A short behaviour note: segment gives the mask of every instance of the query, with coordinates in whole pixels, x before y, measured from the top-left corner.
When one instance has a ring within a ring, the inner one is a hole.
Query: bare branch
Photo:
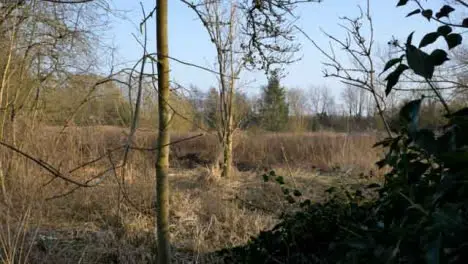
[[[41,0],[41,1],[54,3],[63,4],[76,4],[89,3],[94,1],[96,0]]]
[[[370,14],[370,1],[367,0],[366,13],[359,6],[360,14],[357,18],[342,17],[341,19],[345,21],[347,25],[339,25],[344,29],[347,36],[344,41],[322,30],[323,34],[344,51],[348,55],[352,58],[351,62],[355,67],[344,66],[343,62],[338,59],[331,44],[331,52],[327,52],[322,48],[301,29],[296,27],[328,60],[328,62],[323,63],[326,68],[324,72],[325,77],[331,77],[339,79],[341,83],[367,91],[372,95],[379,114],[384,124],[388,134],[391,138],[391,131],[385,117],[382,105],[384,101],[378,90],[377,83],[375,76],[375,68],[372,54],[374,31],[372,18]],[[368,40],[364,36],[362,31],[363,19],[369,27]],[[329,72],[329,69],[333,69],[334,72]]]

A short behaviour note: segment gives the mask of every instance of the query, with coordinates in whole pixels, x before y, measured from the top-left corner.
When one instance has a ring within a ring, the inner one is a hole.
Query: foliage
[[[384,187],[372,184],[352,192],[348,190],[344,190],[345,198],[340,198],[335,190],[329,190],[333,195],[325,204],[312,204],[307,199],[301,203],[302,210],[294,214],[284,216],[281,223],[269,231],[263,232],[247,245],[233,249],[227,258],[237,263],[325,263],[462,263],[467,257],[465,247],[468,241],[468,185],[466,180],[468,159],[468,107],[449,115],[445,132],[439,134],[427,129],[419,129],[416,124],[422,98],[410,102],[401,109],[400,116],[403,123],[399,136],[376,143],[389,148],[387,156],[377,163],[381,168],[386,165],[391,167],[391,171],[386,174]],[[262,175],[265,180],[273,179],[284,186],[284,179],[273,172]],[[378,187],[378,199],[364,198],[366,191]],[[289,201],[295,202],[290,190],[284,187],[285,198]]]
[[[287,186],[285,184],[284,176],[276,175],[275,171],[271,170],[269,173],[265,173],[261,176],[265,182],[272,181],[272,180],[279,184],[283,193],[284,197],[286,201],[292,204],[297,202],[297,199],[302,196],[302,194],[299,190],[295,189],[293,190]]]
[[[288,121],[288,116],[289,110],[286,101],[285,89],[280,85],[280,79],[278,74],[275,70],[269,78],[267,86],[263,88],[263,95],[260,108],[260,116],[262,127],[267,130],[272,131],[280,131],[284,129]]]
[[[455,10],[452,6],[443,5],[433,18],[433,9],[423,9],[417,0],[420,7],[407,15],[410,16],[420,14],[428,20],[433,19],[443,24],[437,28],[434,32],[427,33],[421,40],[417,48],[413,42],[414,31],[409,35],[404,45],[400,45],[397,39],[389,43],[400,48],[403,53],[400,57],[389,60],[386,64],[383,71],[384,72],[396,66],[393,72],[387,75],[386,79],[387,83],[385,92],[387,96],[398,82],[400,77],[406,70],[411,69],[415,74],[420,76],[427,80],[432,78],[436,67],[441,65],[449,60],[447,52],[442,49],[435,49],[430,54],[421,49],[433,43],[440,38],[444,39],[449,50],[459,46],[462,42],[462,35],[453,31],[453,27],[466,27],[465,23],[453,24],[439,20],[444,17],[449,18],[449,14]],[[402,6],[406,5],[408,1],[399,1],[397,6]]]
[[[333,195],[327,202],[321,204],[301,203],[302,210],[290,215],[283,216],[281,222],[270,231],[263,232],[257,237],[252,239],[249,244],[224,252],[226,260],[235,263],[465,263],[468,258],[467,248],[468,242],[468,180],[468,108],[463,108],[453,113],[448,113],[443,128],[436,130],[419,127],[421,104],[426,99],[422,98],[405,103],[398,113],[400,128],[397,135],[376,143],[375,146],[382,146],[388,149],[387,155],[376,164],[381,168],[387,165],[391,169],[385,176],[384,186],[373,184],[352,192],[345,190],[345,200]],[[403,71],[410,69],[429,81],[435,68],[446,61],[446,51],[436,50],[429,55],[412,44],[412,33],[405,44],[405,54],[400,58],[388,61],[386,70],[398,64],[397,69],[387,77],[387,95],[391,91]],[[447,28],[439,29],[437,34],[427,34],[421,42],[420,47],[433,42],[438,34],[446,39],[449,50],[460,43],[462,37]],[[449,6],[444,6],[435,14],[436,20],[446,16],[454,9]],[[364,191],[375,188],[378,192],[377,198],[364,198]],[[412,14],[420,13],[429,20],[433,18],[433,10],[412,11]],[[272,173],[263,176],[267,180],[275,176],[279,184],[283,184],[280,177]],[[399,0],[398,6],[405,5],[408,1]],[[404,57],[407,64],[402,63]]]
[[[303,199],[299,204],[300,210],[293,214],[283,214],[281,222],[269,231],[261,232],[258,237],[252,239],[249,244],[220,252],[224,255],[226,263],[340,263],[338,262],[349,263],[357,255],[350,251],[352,244],[358,241],[353,241],[352,234],[360,231],[360,226],[352,227],[349,223],[373,224],[374,219],[368,217],[368,212],[372,204],[367,202],[361,203],[362,197],[362,190],[353,192],[346,188],[342,191],[331,187],[327,192],[330,198],[325,204],[313,203],[307,199]],[[292,204],[297,204],[301,195],[296,189],[293,196],[285,192],[285,199]],[[284,185],[280,177],[271,172],[266,176],[277,181],[280,185]],[[350,239],[350,244],[344,243],[344,239]]]

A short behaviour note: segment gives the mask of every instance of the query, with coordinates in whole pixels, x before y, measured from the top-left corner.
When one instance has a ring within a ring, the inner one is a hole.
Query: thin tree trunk
[[[233,131],[232,126],[233,120],[232,113],[228,118],[227,126],[228,130],[226,135],[225,140],[223,143],[223,148],[224,152],[223,163],[222,175],[221,176],[225,178],[229,178],[231,174],[232,167],[232,163],[233,141]]]
[[[231,5],[230,16],[229,36],[228,37],[230,43],[230,47],[229,51],[226,55],[228,56],[229,68],[229,72],[230,76],[225,78],[229,78],[228,96],[228,101],[227,106],[225,110],[226,114],[225,135],[225,140],[223,143],[224,152],[223,163],[222,177],[227,178],[231,176],[232,169],[233,151],[233,144],[234,122],[233,118],[234,112],[234,102],[236,78],[240,69],[234,69],[234,57],[233,44],[235,37],[236,9],[236,5]]]
[[[158,154],[156,164],[156,212],[158,252],[158,264],[166,264],[171,262],[169,234],[169,189],[168,180],[169,156],[169,145],[170,140],[169,127],[170,116],[168,103],[170,90],[169,83],[168,36],[168,0],[156,0],[156,5],[157,11],[156,15],[157,25],[157,45],[158,61],[157,65],[158,73],[158,87],[159,91],[158,95],[159,121],[159,133],[157,142],[158,150]]]

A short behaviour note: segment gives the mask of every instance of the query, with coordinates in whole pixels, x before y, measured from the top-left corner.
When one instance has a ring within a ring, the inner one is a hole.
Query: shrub
[[[404,47],[394,40],[393,45],[400,47],[404,54],[387,62],[384,71],[397,66],[387,77],[386,95],[390,93],[404,71],[408,70],[425,79],[447,112],[446,121],[440,131],[419,127],[421,105],[424,98],[408,102],[401,109],[398,116],[399,125],[397,135],[379,142],[374,146],[385,146],[388,151],[384,159],[376,163],[379,167],[390,166],[382,187],[371,183],[367,188],[377,187],[378,194],[377,198],[364,198],[365,187],[352,193],[345,189],[345,199],[338,199],[336,195],[323,204],[302,203],[303,209],[293,214],[284,216],[279,224],[271,230],[262,233],[244,246],[224,251],[226,262],[245,263],[467,263],[468,257],[468,107],[451,113],[440,92],[431,82],[436,67],[448,60],[447,52],[438,48],[429,54],[420,49],[432,43],[440,37],[445,39],[450,50],[462,43],[462,35],[452,32],[452,26],[463,27],[468,26],[468,18],[458,25],[442,22],[440,18],[447,17],[455,9],[445,4],[435,15],[436,21],[446,24],[423,37],[418,48],[412,44],[413,32],[409,35]],[[420,8],[413,11],[407,16],[419,14],[430,20],[434,12],[430,9],[423,9],[421,4]],[[397,6],[405,6],[409,1],[399,0]]]
[[[445,132],[437,134],[429,129],[419,129],[415,124],[422,98],[408,103],[400,113],[400,119],[411,116],[404,124],[398,136],[381,141],[376,146],[383,145],[389,149],[385,158],[377,163],[381,167],[388,165],[391,169],[385,176],[385,185],[371,184],[355,191],[345,190],[341,192],[329,190],[331,196],[325,204],[312,204],[307,200],[301,202],[301,210],[293,214],[283,216],[281,222],[271,230],[263,232],[244,246],[222,251],[227,262],[238,263],[464,263],[468,258],[466,248],[468,244],[468,185],[466,179],[468,171],[468,107],[448,116],[448,120]],[[374,198],[365,197],[365,193],[374,188],[378,191],[378,196]],[[277,175],[263,175],[267,179],[274,177],[279,184],[284,184]],[[339,194],[345,194],[342,198]]]

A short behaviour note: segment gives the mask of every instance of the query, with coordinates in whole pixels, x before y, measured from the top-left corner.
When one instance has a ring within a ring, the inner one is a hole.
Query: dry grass
[[[241,167],[251,168],[268,167],[284,167],[284,160],[281,148],[283,147],[292,167],[306,169],[320,168],[325,171],[340,167],[346,170],[352,168],[361,172],[373,170],[375,161],[381,153],[378,149],[372,149],[372,145],[377,141],[378,137],[374,134],[367,133],[353,134],[330,132],[280,133],[258,134],[251,134],[247,132],[240,132],[235,134],[234,155],[234,162]],[[72,138],[80,138],[78,143],[84,148],[91,148],[91,146],[97,146],[101,148],[111,148],[125,142],[128,130],[114,127],[100,126],[101,127],[77,128],[69,129],[69,134],[78,134]],[[203,160],[209,161],[213,159],[216,152],[216,140],[214,135],[207,135],[174,145],[172,151],[173,165],[177,167],[177,157],[181,157],[189,153],[195,154]],[[156,131],[143,130],[137,133],[136,140],[139,146],[154,147]],[[172,134],[173,141],[192,136],[198,133],[188,134]],[[57,128],[46,128],[49,133],[57,132]],[[102,143],[97,145],[95,141]]]
[[[74,186],[57,179],[50,183],[50,175],[27,159],[2,147],[0,151],[1,171],[5,177],[6,191],[0,199],[0,211],[9,213],[0,215],[0,256],[5,263],[147,263],[151,261],[154,244],[154,220],[151,209],[154,186],[154,158],[152,153],[132,151],[126,167],[108,172],[102,184],[92,188],[82,188],[60,198],[43,201],[48,198],[67,193]],[[274,225],[280,212],[287,209],[278,186],[272,183],[264,183],[257,171],[236,172],[235,179],[208,181],[208,170],[202,166],[188,170],[182,161],[174,158],[175,168],[171,170],[171,233],[176,263],[217,263],[216,259],[208,253],[215,250],[245,243],[249,238]],[[378,151],[370,148],[377,138],[371,135],[348,135],[327,133],[250,135],[246,133],[238,134],[235,149],[235,161],[239,168],[271,167],[278,168],[278,173],[284,174],[288,183],[297,185],[307,196],[317,201],[323,200],[323,189],[342,181],[348,182],[360,180],[349,176],[349,172],[368,172],[377,158]],[[32,155],[50,163],[61,171],[67,171],[125,142],[125,129],[110,127],[69,128],[62,135],[57,128],[43,127],[27,131],[20,135],[19,147]],[[174,150],[173,157],[179,157],[189,153],[195,153],[203,159],[211,160],[215,147],[214,138],[209,136],[181,143]],[[83,181],[114,164],[120,164],[123,156],[121,151],[112,154],[111,159],[105,158],[91,166],[81,168],[68,175],[74,179]],[[151,147],[156,140],[153,131],[138,131],[135,142],[140,146]],[[337,167],[348,172],[340,177],[324,175],[328,170],[338,175]],[[286,167],[281,146],[288,157],[292,173]],[[173,138],[182,138],[188,135],[174,135]],[[317,168],[322,169],[321,173],[317,175]]]

